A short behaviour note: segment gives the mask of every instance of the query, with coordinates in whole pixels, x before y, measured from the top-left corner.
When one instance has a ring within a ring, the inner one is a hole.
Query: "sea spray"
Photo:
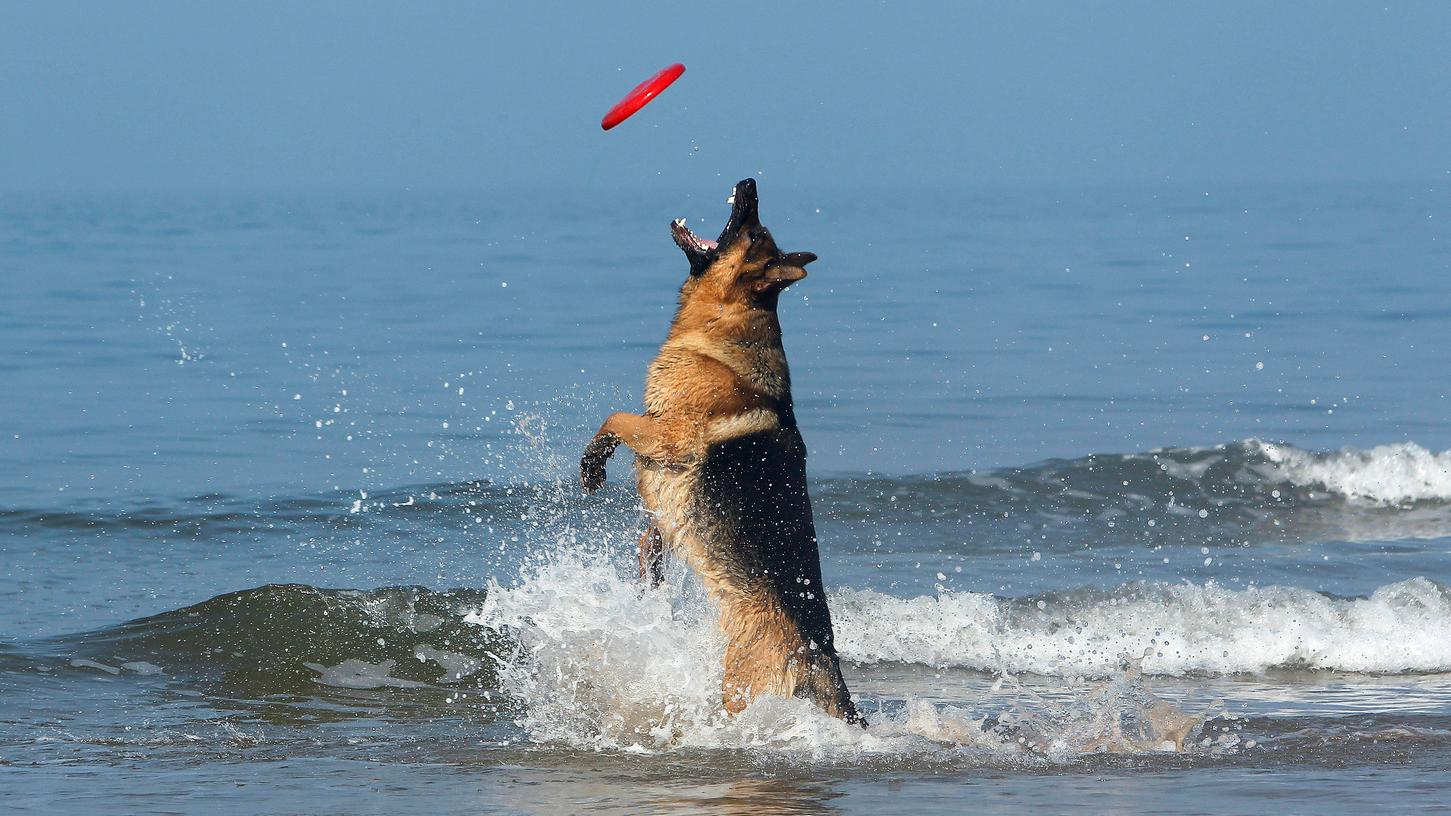
[[[723,714],[720,701],[722,642],[710,605],[694,582],[677,580],[661,590],[646,591],[604,554],[564,551],[538,563],[513,586],[491,585],[485,603],[465,620],[507,636],[513,647],[493,655],[502,690],[518,703],[517,723],[535,742],[587,749],[655,752],[694,749],[760,750],[818,760],[843,760],[863,755],[920,756],[965,750],[1064,758],[1081,753],[1202,749],[1191,740],[1204,718],[1184,714],[1146,689],[1136,664],[1064,705],[1047,703],[1023,687],[1016,703],[1002,711],[981,711],[914,700],[871,701],[868,729],[850,727],[803,700],[763,697],[734,718]]]

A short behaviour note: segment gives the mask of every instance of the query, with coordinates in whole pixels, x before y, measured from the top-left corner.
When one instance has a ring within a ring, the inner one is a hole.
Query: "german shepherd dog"
[[[841,674],[825,592],[806,478],[806,450],[795,418],[777,308],[780,292],[808,275],[804,267],[817,257],[811,252],[782,253],[759,219],[756,181],[747,178],[735,186],[731,216],[716,242],[698,238],[681,219],[672,223],[672,236],[688,258],[690,268],[668,336],[648,371],[644,414],[613,413],[583,452],[580,467],[584,488],[592,492],[605,482],[605,463],[621,442],[636,452],[637,488],[651,519],[639,543],[640,573],[653,587],[663,579],[663,557],[667,548],[683,557],[699,575],[719,609],[725,637],[723,700],[727,713],[738,713],[759,695],[799,696],[848,721],[862,723]]]

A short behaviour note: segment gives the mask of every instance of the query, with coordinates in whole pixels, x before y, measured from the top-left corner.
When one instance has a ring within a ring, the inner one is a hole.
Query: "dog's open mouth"
[[[679,218],[672,222],[671,229],[674,240],[689,258],[693,273],[700,273],[711,263],[718,248],[726,244],[743,229],[759,224],[757,191],[754,179],[744,179],[735,186],[730,202],[732,206],[731,216],[717,240],[710,240],[699,237],[687,227],[685,219]]]
[[[704,239],[694,234],[687,226],[685,218],[678,218],[672,224],[672,234],[677,244],[684,250],[691,253],[706,254],[718,248],[718,241]]]

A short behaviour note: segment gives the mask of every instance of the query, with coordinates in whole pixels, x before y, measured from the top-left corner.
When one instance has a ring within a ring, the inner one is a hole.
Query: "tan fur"
[[[660,549],[668,549],[683,558],[699,575],[719,609],[726,642],[723,705],[734,714],[760,694],[807,697],[837,717],[859,720],[841,675],[824,593],[805,477],[805,450],[792,409],[789,374],[775,307],[781,289],[805,276],[804,264],[815,258],[808,253],[781,254],[755,215],[754,182],[742,182],[736,196],[750,195],[748,212],[740,202],[731,220],[744,226],[711,254],[709,265],[686,280],[669,334],[648,372],[644,414],[616,413],[607,418],[581,459],[581,477],[589,490],[603,483],[605,462],[620,442],[636,452],[637,488],[653,522],[640,541],[641,575],[658,584]]]

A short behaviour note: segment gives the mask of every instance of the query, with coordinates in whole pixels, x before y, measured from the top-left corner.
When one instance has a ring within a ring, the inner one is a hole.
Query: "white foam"
[[[1417,501],[1451,501],[1451,450],[1435,453],[1412,442],[1379,446],[1366,450],[1347,448],[1335,453],[1315,453],[1288,446],[1251,439],[1246,442],[1247,447],[1264,455],[1270,464],[1255,469],[1265,479],[1287,481],[1298,486],[1323,489],[1352,499],[1384,504],[1401,504]]]
[[[644,592],[634,576],[624,576],[606,557],[563,552],[530,569],[515,586],[491,585],[484,607],[467,616],[468,622],[508,632],[514,644],[507,653],[495,655],[502,691],[523,705],[517,721],[533,741],[597,750],[760,749],[818,759],[854,761],[862,755],[941,755],[945,751],[982,751],[1013,758],[1093,750],[1162,750],[1162,736],[1132,738],[1120,732],[1120,715],[1151,720],[1167,705],[1143,691],[1096,697],[1078,711],[1038,720],[1016,720],[1032,742],[1007,743],[981,726],[986,713],[907,700],[906,710],[893,716],[871,711],[872,726],[864,730],[830,717],[806,700],[763,697],[733,718],[721,710],[722,642],[713,611],[694,585]],[[1147,624],[1116,639],[1091,638],[1078,648],[1090,659],[1073,658],[1074,648],[1046,661],[1037,659],[1065,642],[1047,621],[1026,628],[1009,625],[999,602],[989,596],[900,599],[865,590],[847,590],[834,595],[843,655],[857,661],[891,660],[1021,670],[1109,667],[1116,677],[1125,649],[1140,651]],[[1015,645],[1003,661],[1005,643]]]
[[[742,749],[850,760],[862,754],[900,754],[943,749],[925,730],[958,735],[955,746],[980,741],[1017,753],[1016,746],[1003,746],[966,715],[914,713],[899,721],[881,717],[867,730],[829,716],[806,700],[763,697],[736,716],[726,716],[720,706],[723,644],[713,612],[696,586],[677,586],[644,593],[634,576],[622,576],[606,558],[564,553],[535,568],[514,587],[491,586],[485,606],[466,618],[472,623],[508,631],[517,642],[511,653],[497,656],[503,690],[526,705],[517,722],[534,741],[598,750],[655,751],[685,749]]]
[[[1106,676],[1118,670],[1125,656],[1143,656],[1143,672],[1158,675],[1253,673],[1280,667],[1374,673],[1451,671],[1451,589],[1420,577],[1380,587],[1366,599],[1334,599],[1300,587],[1271,587],[1233,590],[1214,584],[1151,584],[1128,588],[1110,595],[1077,593],[1043,598],[1043,609],[971,592],[901,599],[870,590],[844,589],[831,595],[839,651],[850,660],[866,663],[898,662],[999,672],[1070,676]]]

